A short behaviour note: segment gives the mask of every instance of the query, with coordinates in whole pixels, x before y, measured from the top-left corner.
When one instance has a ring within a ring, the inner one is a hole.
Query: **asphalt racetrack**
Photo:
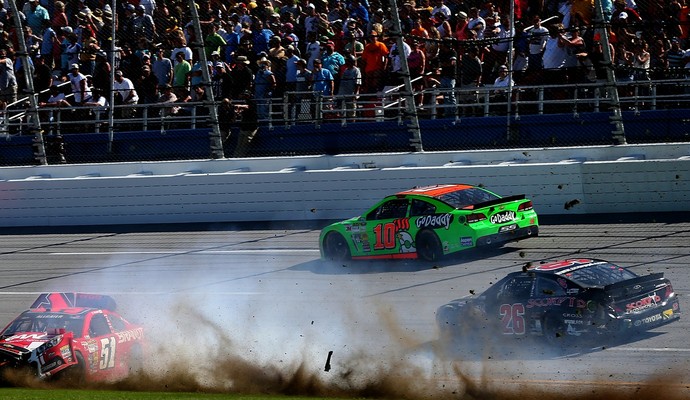
[[[552,351],[537,342],[504,341],[473,355],[438,343],[434,320],[435,309],[449,300],[482,291],[507,273],[521,268],[526,263],[570,257],[594,257],[616,262],[640,274],[664,272],[680,296],[681,312],[690,309],[690,220],[647,216],[638,221],[592,218],[571,224],[543,220],[540,236],[487,252],[466,254],[434,265],[417,262],[351,262],[333,265],[318,261],[318,227],[182,227],[155,231],[100,228],[97,232],[4,233],[0,242],[0,324],[6,324],[44,291],[73,291],[112,294],[124,317],[144,325],[151,344],[149,359],[151,382],[195,390],[265,392],[312,395],[346,394],[408,398],[467,394],[499,399],[518,389],[523,398],[549,398],[541,393],[561,393],[559,398],[592,393],[635,393],[637,398],[690,398],[690,325],[687,317],[623,343],[606,343],[587,349]],[[310,384],[293,385],[299,379]]]

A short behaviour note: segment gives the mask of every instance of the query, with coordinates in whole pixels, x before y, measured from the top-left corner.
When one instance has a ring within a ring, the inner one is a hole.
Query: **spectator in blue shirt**
[[[351,18],[363,23],[365,27],[369,22],[369,13],[366,7],[361,4],[359,0],[352,0],[350,4],[350,16]]]
[[[328,41],[322,48],[323,52],[321,56],[322,68],[329,71],[333,77],[339,77],[340,68],[345,64],[345,60],[343,56],[339,53],[334,50],[335,46],[332,41]]]
[[[275,35],[270,29],[265,28],[263,23],[260,19],[255,19],[254,24],[252,28],[253,40],[253,50],[257,55],[263,52],[268,53],[270,39]]]
[[[319,59],[315,59],[313,65],[314,63],[313,78],[313,90],[322,94],[325,96],[331,96],[334,91],[334,78],[330,71],[322,67],[322,61]]]

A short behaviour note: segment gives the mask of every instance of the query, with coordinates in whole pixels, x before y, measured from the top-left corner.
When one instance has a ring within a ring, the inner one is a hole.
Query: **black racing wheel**
[[[326,235],[324,242],[324,254],[326,259],[334,261],[341,261],[350,259],[351,255],[349,247],[347,242],[343,236],[339,233],[335,232],[331,232]]]
[[[443,255],[443,251],[440,240],[434,232],[429,230],[423,230],[417,234],[416,243],[417,254],[420,259],[427,261],[438,261]]]

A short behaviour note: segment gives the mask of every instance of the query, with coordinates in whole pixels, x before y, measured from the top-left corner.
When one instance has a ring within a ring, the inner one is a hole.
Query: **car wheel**
[[[336,232],[328,233],[324,240],[324,254],[327,260],[340,261],[346,260],[351,258],[350,250],[347,242],[344,237],[340,234]]]
[[[426,261],[438,261],[443,256],[443,252],[440,240],[436,234],[429,230],[424,230],[419,232],[416,239],[417,257]]]
[[[567,339],[567,326],[563,320],[555,316],[548,316],[544,319],[543,326],[543,333],[544,337],[549,344],[556,347],[561,346],[566,343]]]

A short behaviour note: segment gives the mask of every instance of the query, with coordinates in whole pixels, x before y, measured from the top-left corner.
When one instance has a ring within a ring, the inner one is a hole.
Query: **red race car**
[[[144,340],[144,331],[142,327],[129,322],[115,312],[115,302],[110,296],[79,293],[47,293],[40,295],[30,308],[21,314],[0,332],[0,372],[7,368],[30,368],[39,378],[43,378],[67,375],[76,382],[109,381],[121,379],[139,369],[143,360]]]

